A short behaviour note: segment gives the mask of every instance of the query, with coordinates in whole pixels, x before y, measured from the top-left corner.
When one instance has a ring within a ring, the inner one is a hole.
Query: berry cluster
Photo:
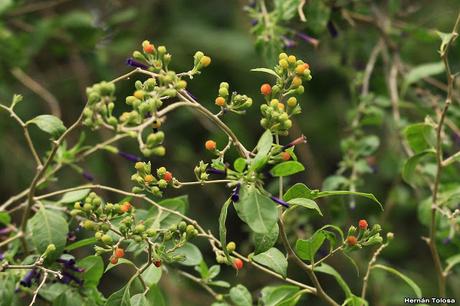
[[[383,238],[380,235],[381,227],[379,224],[375,224],[371,229],[368,228],[368,224],[366,220],[363,219],[358,222],[358,229],[354,226],[350,226],[346,240],[346,245],[352,249],[350,250],[361,248],[365,246],[370,246],[376,244],[380,244],[383,242]]]
[[[241,259],[230,256],[230,262],[229,260],[222,251],[217,251],[216,254],[216,259],[217,263],[222,264],[231,264],[236,270],[240,270],[242,269],[244,264],[242,260]],[[236,248],[236,246],[235,242],[230,242],[226,245],[226,249],[229,254],[230,254],[234,252]]]
[[[142,52],[138,51],[133,51],[133,58],[147,63],[149,66],[148,70],[155,72],[159,72],[164,69],[167,70],[168,65],[171,61],[172,56],[167,51],[165,46],[159,46],[156,49],[155,46],[147,40],[142,42]]]
[[[87,105],[83,111],[83,124],[92,128],[95,129],[104,124],[107,124],[115,128],[117,126],[118,122],[117,118],[112,115],[115,104],[114,105],[115,98],[114,94],[115,92],[115,84],[104,81],[87,88],[86,91],[88,101]]]
[[[238,114],[242,114],[248,108],[252,106],[253,101],[250,97],[233,92],[230,97],[229,90],[229,84],[226,82],[222,82],[219,87],[218,96],[215,100],[215,104],[223,109],[223,111],[230,111]]]
[[[311,73],[308,64],[301,60],[297,60],[295,56],[282,53],[279,56],[279,62],[272,72],[278,76],[276,84],[273,86],[267,83],[263,84],[260,89],[261,94],[265,96],[266,104],[261,105],[261,111],[262,115],[261,124],[265,129],[269,129],[273,132],[282,135],[287,135],[292,123],[290,117],[301,112],[297,99],[294,95],[299,95],[304,92],[304,88],[301,82],[311,80]]]
[[[135,165],[136,173],[131,176],[131,180],[137,183],[139,186],[133,187],[132,191],[135,193],[141,193],[145,191],[152,193],[154,196],[161,197],[162,195],[161,189],[165,189],[169,185],[173,183],[173,176],[171,172],[167,171],[165,167],[161,167],[156,170],[156,177],[152,174],[151,163],[137,162]]]

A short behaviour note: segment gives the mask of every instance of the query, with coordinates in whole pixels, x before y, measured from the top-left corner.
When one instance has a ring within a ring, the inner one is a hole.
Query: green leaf
[[[51,135],[56,138],[60,136],[61,134],[65,132],[66,128],[63,123],[60,119],[52,115],[40,115],[26,122],[26,125],[32,124],[36,124],[41,130]]]
[[[130,299],[130,289],[131,281],[119,290],[113,293],[107,300],[105,306],[131,306]]]
[[[88,256],[79,261],[77,265],[79,267],[84,268],[84,272],[83,277],[85,287],[97,287],[98,283],[104,272],[104,264],[102,258],[99,256]]]
[[[287,301],[298,293],[300,289],[296,286],[286,285],[280,286],[267,286],[261,290],[261,300],[264,306],[278,306],[282,303]]]
[[[402,89],[402,92],[405,92],[410,85],[424,78],[438,74],[444,72],[445,68],[444,64],[440,61],[441,62],[427,63],[423,64],[412,68],[405,76]]]
[[[273,247],[278,239],[279,233],[279,228],[277,224],[275,224],[268,233],[263,234],[255,233],[254,234],[254,241],[255,249],[254,254],[258,254],[266,251]]]
[[[407,126],[404,130],[403,133],[409,145],[414,152],[417,153],[421,152],[425,150],[433,148],[435,145],[436,138],[434,129],[431,125],[424,123],[418,123]]]
[[[333,276],[337,281],[339,285],[340,285],[346,296],[348,298],[352,296],[352,293],[350,289],[347,284],[341,276],[335,269],[328,265],[322,262],[321,266],[318,266],[314,268],[315,271],[327,274]]]
[[[288,176],[302,171],[306,168],[300,163],[296,161],[286,161],[276,165],[272,168],[270,172],[272,176],[279,177]]]
[[[225,288],[230,288],[230,284],[229,283],[224,281],[219,280],[217,281],[212,281],[208,283],[209,285]]]
[[[15,276],[11,274],[2,273],[1,275],[0,273],[0,306],[7,306],[18,305],[16,300],[18,295],[15,292],[16,285],[17,281]]]
[[[53,302],[52,306],[80,306],[84,304],[83,298],[81,296],[75,289],[69,289],[59,295]]]
[[[252,186],[242,185],[240,191],[240,200],[233,204],[241,220],[248,224],[252,231],[263,234],[270,232],[275,225],[278,219],[278,211],[277,207],[273,201],[265,195],[261,195],[256,188]]]
[[[105,273],[115,267],[123,264],[127,264],[135,268],[136,268],[136,265],[131,261],[125,258],[120,258],[116,264],[109,263],[106,268],[104,272]]]
[[[287,203],[294,205],[298,205],[304,207],[308,209],[312,209],[317,211],[322,217],[323,215],[319,207],[316,202],[310,199],[304,198],[294,198],[296,199],[292,199]]]
[[[208,272],[208,276],[207,277],[208,279],[212,279],[219,275],[221,269],[220,265],[215,265],[211,266]]]
[[[187,242],[183,247],[179,248],[175,251],[172,253],[175,255],[181,255],[185,256],[185,260],[180,262],[179,263],[186,266],[195,266],[200,264],[200,263],[203,259],[201,252],[198,247],[192,244]]]
[[[274,76],[278,78],[280,78],[280,77],[274,70],[266,68],[254,68],[256,69],[251,69],[252,72],[261,72],[269,74]]]
[[[349,306],[347,305],[354,306],[368,306],[368,302],[365,300],[361,298],[354,295],[352,295],[352,296],[346,299],[342,305],[345,306]]]
[[[238,306],[253,306],[251,293],[249,291],[246,287],[240,284],[238,284],[238,285],[232,288],[231,289],[229,293],[230,295],[231,300]]]
[[[63,197],[58,201],[61,203],[67,204],[68,203],[73,203],[80,200],[84,198],[89,194],[90,190],[91,189],[81,189],[83,190],[78,190],[69,192],[64,194]]]
[[[238,172],[242,173],[244,170],[246,166],[246,160],[244,158],[240,157],[234,161],[234,169]]]
[[[307,24],[310,29],[316,34],[320,34],[326,30],[328,20],[330,19],[331,9],[324,1],[320,0],[310,0],[306,6],[306,12]]]
[[[162,274],[162,269],[151,264],[142,274],[142,276],[146,284],[150,287],[150,286],[155,285],[160,281]]]
[[[445,271],[450,271],[455,265],[460,264],[460,254],[459,254],[452,256],[446,259],[447,265],[445,269]]]
[[[65,247],[65,248],[67,251],[71,251],[79,248],[84,247],[88,245],[92,245],[96,243],[97,241],[93,236],[92,238],[88,238],[77,241]]]
[[[340,195],[356,195],[364,197],[370,199],[379,205],[382,211],[383,211],[383,207],[382,205],[374,195],[370,193],[357,192],[349,191],[322,191],[317,193],[316,193],[314,198],[316,199],[317,198],[333,196]]]
[[[68,229],[68,225],[66,221],[62,216],[62,215],[53,211],[42,208],[29,220],[29,230],[33,242],[39,253],[44,253],[49,244],[54,244],[57,249],[46,258],[48,259],[56,258],[63,252],[67,239]]]
[[[439,50],[440,55],[443,56],[445,53],[448,47],[452,42],[458,35],[458,33],[450,32],[452,33],[445,33],[438,31],[436,32],[441,39],[441,44]]]
[[[300,1],[301,0],[276,0],[275,2],[274,0],[275,6],[275,11],[279,17],[283,20],[287,20],[285,21],[292,19],[297,14]]]
[[[143,293],[139,293],[134,295],[130,298],[130,305],[133,306],[153,306],[147,299]]]
[[[6,225],[10,224],[11,220],[11,216],[6,212],[0,212],[0,224],[2,224]]]
[[[412,289],[418,298],[422,298],[422,294],[421,290],[417,284],[410,278],[402,273],[393,268],[384,265],[378,264],[372,265],[372,269],[381,269],[385,271],[389,272],[399,277],[409,285]]]
[[[256,147],[257,151],[256,155],[251,162],[250,169],[253,170],[257,170],[263,167],[268,160],[267,156],[270,151],[271,148],[273,143],[273,138],[272,134],[270,130],[266,130],[262,135],[259,140]]]
[[[233,202],[229,198],[224,204],[221,209],[220,215],[219,218],[219,234],[220,240],[222,247],[222,249],[226,257],[229,262],[233,262],[232,261],[226,247],[227,243],[226,239],[227,233],[226,224],[227,213],[229,205]]]
[[[285,193],[283,197],[283,200],[287,202],[291,200],[291,199],[300,198],[314,199],[314,194],[315,192],[313,191],[304,184],[302,183],[296,183],[296,184],[289,188]]]
[[[151,306],[166,306],[166,304],[163,295],[161,291],[157,285],[153,285],[155,286],[151,286],[149,291],[147,292],[146,297],[148,301],[153,305]]]
[[[317,252],[320,248],[326,238],[326,236],[322,230],[315,232],[308,240],[298,239],[296,242],[295,249],[296,253],[301,259],[306,260],[313,262],[315,256]]]
[[[265,252],[252,256],[251,260],[252,260],[271,269],[273,271],[285,277],[286,277],[288,263],[285,255],[280,251],[276,248],[271,248]]]
[[[429,156],[435,156],[436,151],[433,149],[430,149],[423,151],[416,154],[410,157],[404,164],[402,174],[402,178],[408,183],[412,185],[414,184],[415,171],[417,166],[421,161],[423,159]]]
[[[181,221],[181,217],[175,214],[170,213],[163,210],[159,211],[157,207],[152,207],[149,211],[149,216],[145,222],[146,227],[151,227],[156,229],[161,228],[167,228],[174,224],[176,224]],[[173,198],[163,200],[158,203],[159,205],[169,209],[174,210],[183,214],[186,212],[188,205],[188,201],[187,197],[182,196]]]

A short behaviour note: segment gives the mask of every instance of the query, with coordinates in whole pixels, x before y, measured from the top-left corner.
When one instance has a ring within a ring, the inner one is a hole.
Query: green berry
[[[139,224],[135,226],[134,232],[138,234],[140,234],[144,232],[145,230],[145,225],[143,224]]]
[[[97,240],[101,240],[103,235],[103,233],[99,231],[97,232],[96,232],[94,236]]]
[[[87,212],[90,212],[92,209],[93,208],[91,204],[87,203],[86,202],[83,206],[83,210]]]
[[[186,230],[187,224],[186,222],[182,221],[181,221],[178,226],[179,230],[183,232]]]
[[[226,247],[227,251],[230,253],[232,253],[234,250],[235,252],[236,246],[235,242],[231,241],[233,242],[229,242]]]
[[[83,227],[84,228],[88,230],[93,230],[96,226],[96,225],[93,221],[89,220],[85,220],[82,225]]]
[[[156,230],[152,228],[150,228],[146,230],[146,233],[148,237],[152,237],[156,235]]]
[[[113,240],[114,239],[110,238],[112,237],[106,234],[104,234],[101,238],[102,242],[106,244],[112,244]]]
[[[227,97],[229,93],[227,88],[223,87],[222,86],[219,90],[219,96],[226,97]]]

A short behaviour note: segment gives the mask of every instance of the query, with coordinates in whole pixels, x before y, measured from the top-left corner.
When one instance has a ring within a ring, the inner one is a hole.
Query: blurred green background
[[[25,100],[16,109],[23,119],[28,119],[42,113],[60,113],[67,127],[78,117],[85,100],[85,88],[102,80],[110,80],[130,70],[124,62],[145,38],[157,45],[164,44],[173,56],[172,66],[177,72],[192,68],[194,51],[200,50],[212,57],[212,65],[189,83],[189,89],[203,105],[213,109],[219,83],[225,81],[230,83],[231,89],[253,97],[256,103],[245,116],[226,115],[224,119],[248,147],[252,147],[263,131],[259,124],[260,84],[270,80],[266,75],[250,72],[251,68],[269,65],[255,49],[250,20],[243,8],[248,1],[203,0],[135,1],[0,1],[0,102],[8,104],[14,92],[23,95]],[[333,38],[328,31],[316,31],[298,21],[292,26],[319,39],[319,48],[299,39],[295,48],[287,50],[310,64],[313,78],[307,85],[301,101],[303,110],[291,132],[292,139],[305,134],[309,144],[298,148],[299,159],[306,165],[307,171],[291,180],[305,183],[312,188],[320,188],[324,179],[334,173],[341,158],[340,141],[348,132],[347,114],[354,104],[350,88],[358,73],[363,71],[370,52],[379,37],[376,29],[357,24],[354,28],[345,22],[337,23],[338,36]],[[374,206],[365,201],[355,210],[348,210],[347,199],[334,199],[322,203],[326,217],[322,219],[299,215],[288,224],[290,234],[308,235],[313,229],[329,222],[346,229],[360,218],[367,218],[371,224],[381,222],[384,231],[394,231],[396,239],[380,259],[412,276],[421,286],[425,295],[430,296],[436,293],[435,275],[428,248],[420,238],[428,233],[417,217],[417,203],[409,186],[392,187],[402,162],[394,150],[394,131],[389,118],[372,131],[382,137],[382,145],[376,155],[377,172],[367,176],[361,190],[373,193],[389,207],[383,214]],[[396,35],[403,61],[411,65],[437,61],[438,40],[420,29],[451,30],[460,6],[458,1],[426,1],[351,1],[370,6],[372,2],[384,8],[397,2],[406,9],[394,13],[417,27]],[[214,139],[222,146],[227,138],[204,118],[188,109],[180,109],[170,115],[165,126],[167,158],[151,158],[154,167],[165,166],[182,180],[193,180],[193,166],[201,160],[208,160],[212,157],[203,148],[206,139]],[[30,185],[35,164],[25,145],[21,129],[2,111],[0,118],[0,203]],[[224,187],[211,185],[203,188],[189,188],[168,192],[168,196],[188,194],[190,201],[189,214],[216,233],[218,213],[229,192]],[[96,182],[129,190],[132,164],[116,155],[101,151],[80,166],[93,175]],[[170,305],[208,305],[213,301],[202,289],[171,272],[163,275],[161,286]],[[376,272],[371,280],[370,305],[399,305],[402,296],[411,296],[410,289],[386,275]],[[264,286],[278,281],[247,267],[237,275],[231,267],[223,269],[225,278],[235,284],[240,282],[256,292]],[[353,256],[361,264],[359,277],[346,258],[338,256],[331,261],[355,291],[360,291],[360,282],[369,254],[366,250]],[[250,253],[248,231],[232,210],[228,222],[230,239],[236,241],[244,254]],[[84,183],[82,175],[67,167],[49,188],[64,188]],[[131,272],[120,269],[103,279],[100,289],[108,296]],[[388,96],[381,62],[379,61],[372,79],[371,90],[379,95]],[[118,83],[117,91],[118,103],[123,105],[124,97],[133,93],[134,79]],[[30,132],[42,154],[49,148],[47,136],[34,129]],[[449,283],[449,293],[460,300],[460,277],[452,276]],[[94,143],[109,136],[111,132],[87,130],[87,141]],[[458,252],[460,244],[457,238],[448,245],[441,245],[442,257]],[[121,142],[119,149],[140,156],[135,140]],[[342,294],[333,279],[326,277],[322,281],[334,297]],[[214,255],[206,244],[200,241],[208,265],[214,264]],[[407,117],[414,120],[422,120],[424,114],[408,108]],[[453,50],[452,67],[460,68],[459,47]],[[296,279],[307,280],[294,266],[290,271]],[[317,299],[305,297],[300,304],[314,303],[320,305]],[[417,103],[417,96],[407,96],[407,103]],[[43,97],[43,87],[53,95]],[[74,143],[79,135],[73,134],[70,142]]]

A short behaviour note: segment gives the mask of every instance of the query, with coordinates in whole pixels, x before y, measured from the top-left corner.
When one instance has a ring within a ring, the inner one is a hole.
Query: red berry
[[[210,151],[214,151],[216,148],[216,142],[212,140],[208,140],[207,142],[206,140],[205,147],[206,149]]]
[[[116,248],[114,253],[115,257],[119,258],[124,257],[125,253],[123,249],[121,248]]]
[[[357,244],[357,238],[354,236],[348,236],[347,239],[347,243],[349,246],[353,246]]]
[[[131,204],[129,202],[125,202],[121,205],[120,210],[123,212],[128,212],[131,208]]]
[[[289,153],[287,152],[283,152],[282,151],[281,156],[284,161],[286,161],[290,160],[291,157]]]
[[[166,182],[170,182],[172,180],[173,176],[171,172],[167,171],[164,175],[163,178]]]
[[[271,85],[266,83],[262,85],[260,89],[261,93],[266,96],[270,94],[272,90]]]
[[[242,269],[244,264],[242,260],[238,258],[234,259],[233,263],[233,267],[237,270],[241,270]]]
[[[162,261],[158,260],[154,262],[154,264],[156,267],[160,267],[161,266],[161,262]]]
[[[110,259],[111,264],[112,264],[114,265],[118,263],[118,257],[114,256],[113,255]]]
[[[145,48],[143,48],[145,53],[153,53],[155,49],[153,44],[148,44],[143,47]]]
[[[366,230],[368,228],[368,224],[366,220],[363,219],[359,221],[359,228],[363,230]]]

